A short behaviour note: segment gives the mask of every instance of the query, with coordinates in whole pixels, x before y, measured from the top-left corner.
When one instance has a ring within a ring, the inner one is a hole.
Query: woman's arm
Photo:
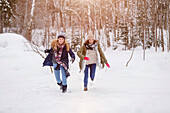
[[[100,54],[100,56],[104,61],[105,64],[108,63],[108,62],[101,48],[100,49],[100,44],[98,42],[98,50]]]
[[[82,46],[77,53],[77,55],[78,55],[80,59],[84,59],[85,56],[82,54],[83,50],[83,47],[85,46]]]
[[[71,58],[75,59],[75,55],[71,49],[69,49],[69,53],[71,57]]]

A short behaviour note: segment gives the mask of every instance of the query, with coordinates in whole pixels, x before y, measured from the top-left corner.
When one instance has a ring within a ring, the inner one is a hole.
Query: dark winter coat
[[[70,48],[69,51],[67,51],[66,46],[67,45],[65,45],[62,52],[61,58],[60,62],[61,61],[67,65],[67,68],[69,68],[69,64],[68,53],[70,54],[71,58],[75,59],[75,55]],[[53,57],[54,53],[53,55],[54,51],[52,47],[51,49],[46,51],[49,53],[45,59],[43,63],[43,66],[53,66],[53,62],[52,61]]]

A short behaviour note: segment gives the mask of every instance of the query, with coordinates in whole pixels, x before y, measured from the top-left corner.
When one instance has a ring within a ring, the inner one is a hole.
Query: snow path
[[[94,82],[89,81],[89,91],[84,93],[83,88],[83,73],[79,73],[78,62],[78,57],[75,62],[75,63],[71,65],[71,77],[68,78],[68,92],[64,94],[60,91],[56,83],[54,75],[50,73],[49,67],[42,67],[43,59],[38,55],[32,52],[27,48],[24,47],[23,41],[25,41],[21,36],[12,34],[4,34],[0,36],[0,107],[0,113],[70,113],[170,113],[169,103],[170,105],[170,69],[169,71],[170,63],[170,54],[165,52],[166,53],[160,53],[162,52],[155,53],[150,50],[146,51],[146,61],[142,61],[142,51],[139,50],[135,51],[134,56],[128,67],[125,67],[127,61],[130,56],[131,52],[127,51],[115,51],[107,50],[105,53],[111,67],[110,69],[97,70],[96,77]]]

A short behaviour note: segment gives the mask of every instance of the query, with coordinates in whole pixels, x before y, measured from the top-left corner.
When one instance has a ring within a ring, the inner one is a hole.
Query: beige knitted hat
[[[95,40],[95,38],[92,32],[90,31],[88,36],[87,39],[88,40],[92,39]]]

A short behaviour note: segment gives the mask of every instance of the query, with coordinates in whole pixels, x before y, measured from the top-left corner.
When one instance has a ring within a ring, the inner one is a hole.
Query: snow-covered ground
[[[43,59],[37,54],[31,51],[31,49],[26,47],[27,42],[22,36],[14,34],[1,34],[0,37],[0,113],[170,113],[170,68],[170,54],[166,52],[158,52],[156,53],[151,50],[146,50],[146,59],[144,62],[142,59],[142,51],[139,49],[135,51],[131,62],[130,62],[128,67],[125,66],[130,57],[131,53],[130,51],[122,51],[118,50],[114,51],[108,49],[105,53],[111,67],[110,69],[97,70],[95,81],[89,83],[89,91],[85,92],[83,90],[83,73],[79,73],[78,62],[78,56],[74,64],[72,64],[70,69],[71,75],[68,79],[68,92],[63,94],[59,89],[59,88],[56,84],[55,78],[53,74],[51,74],[49,67],[42,67]]]

